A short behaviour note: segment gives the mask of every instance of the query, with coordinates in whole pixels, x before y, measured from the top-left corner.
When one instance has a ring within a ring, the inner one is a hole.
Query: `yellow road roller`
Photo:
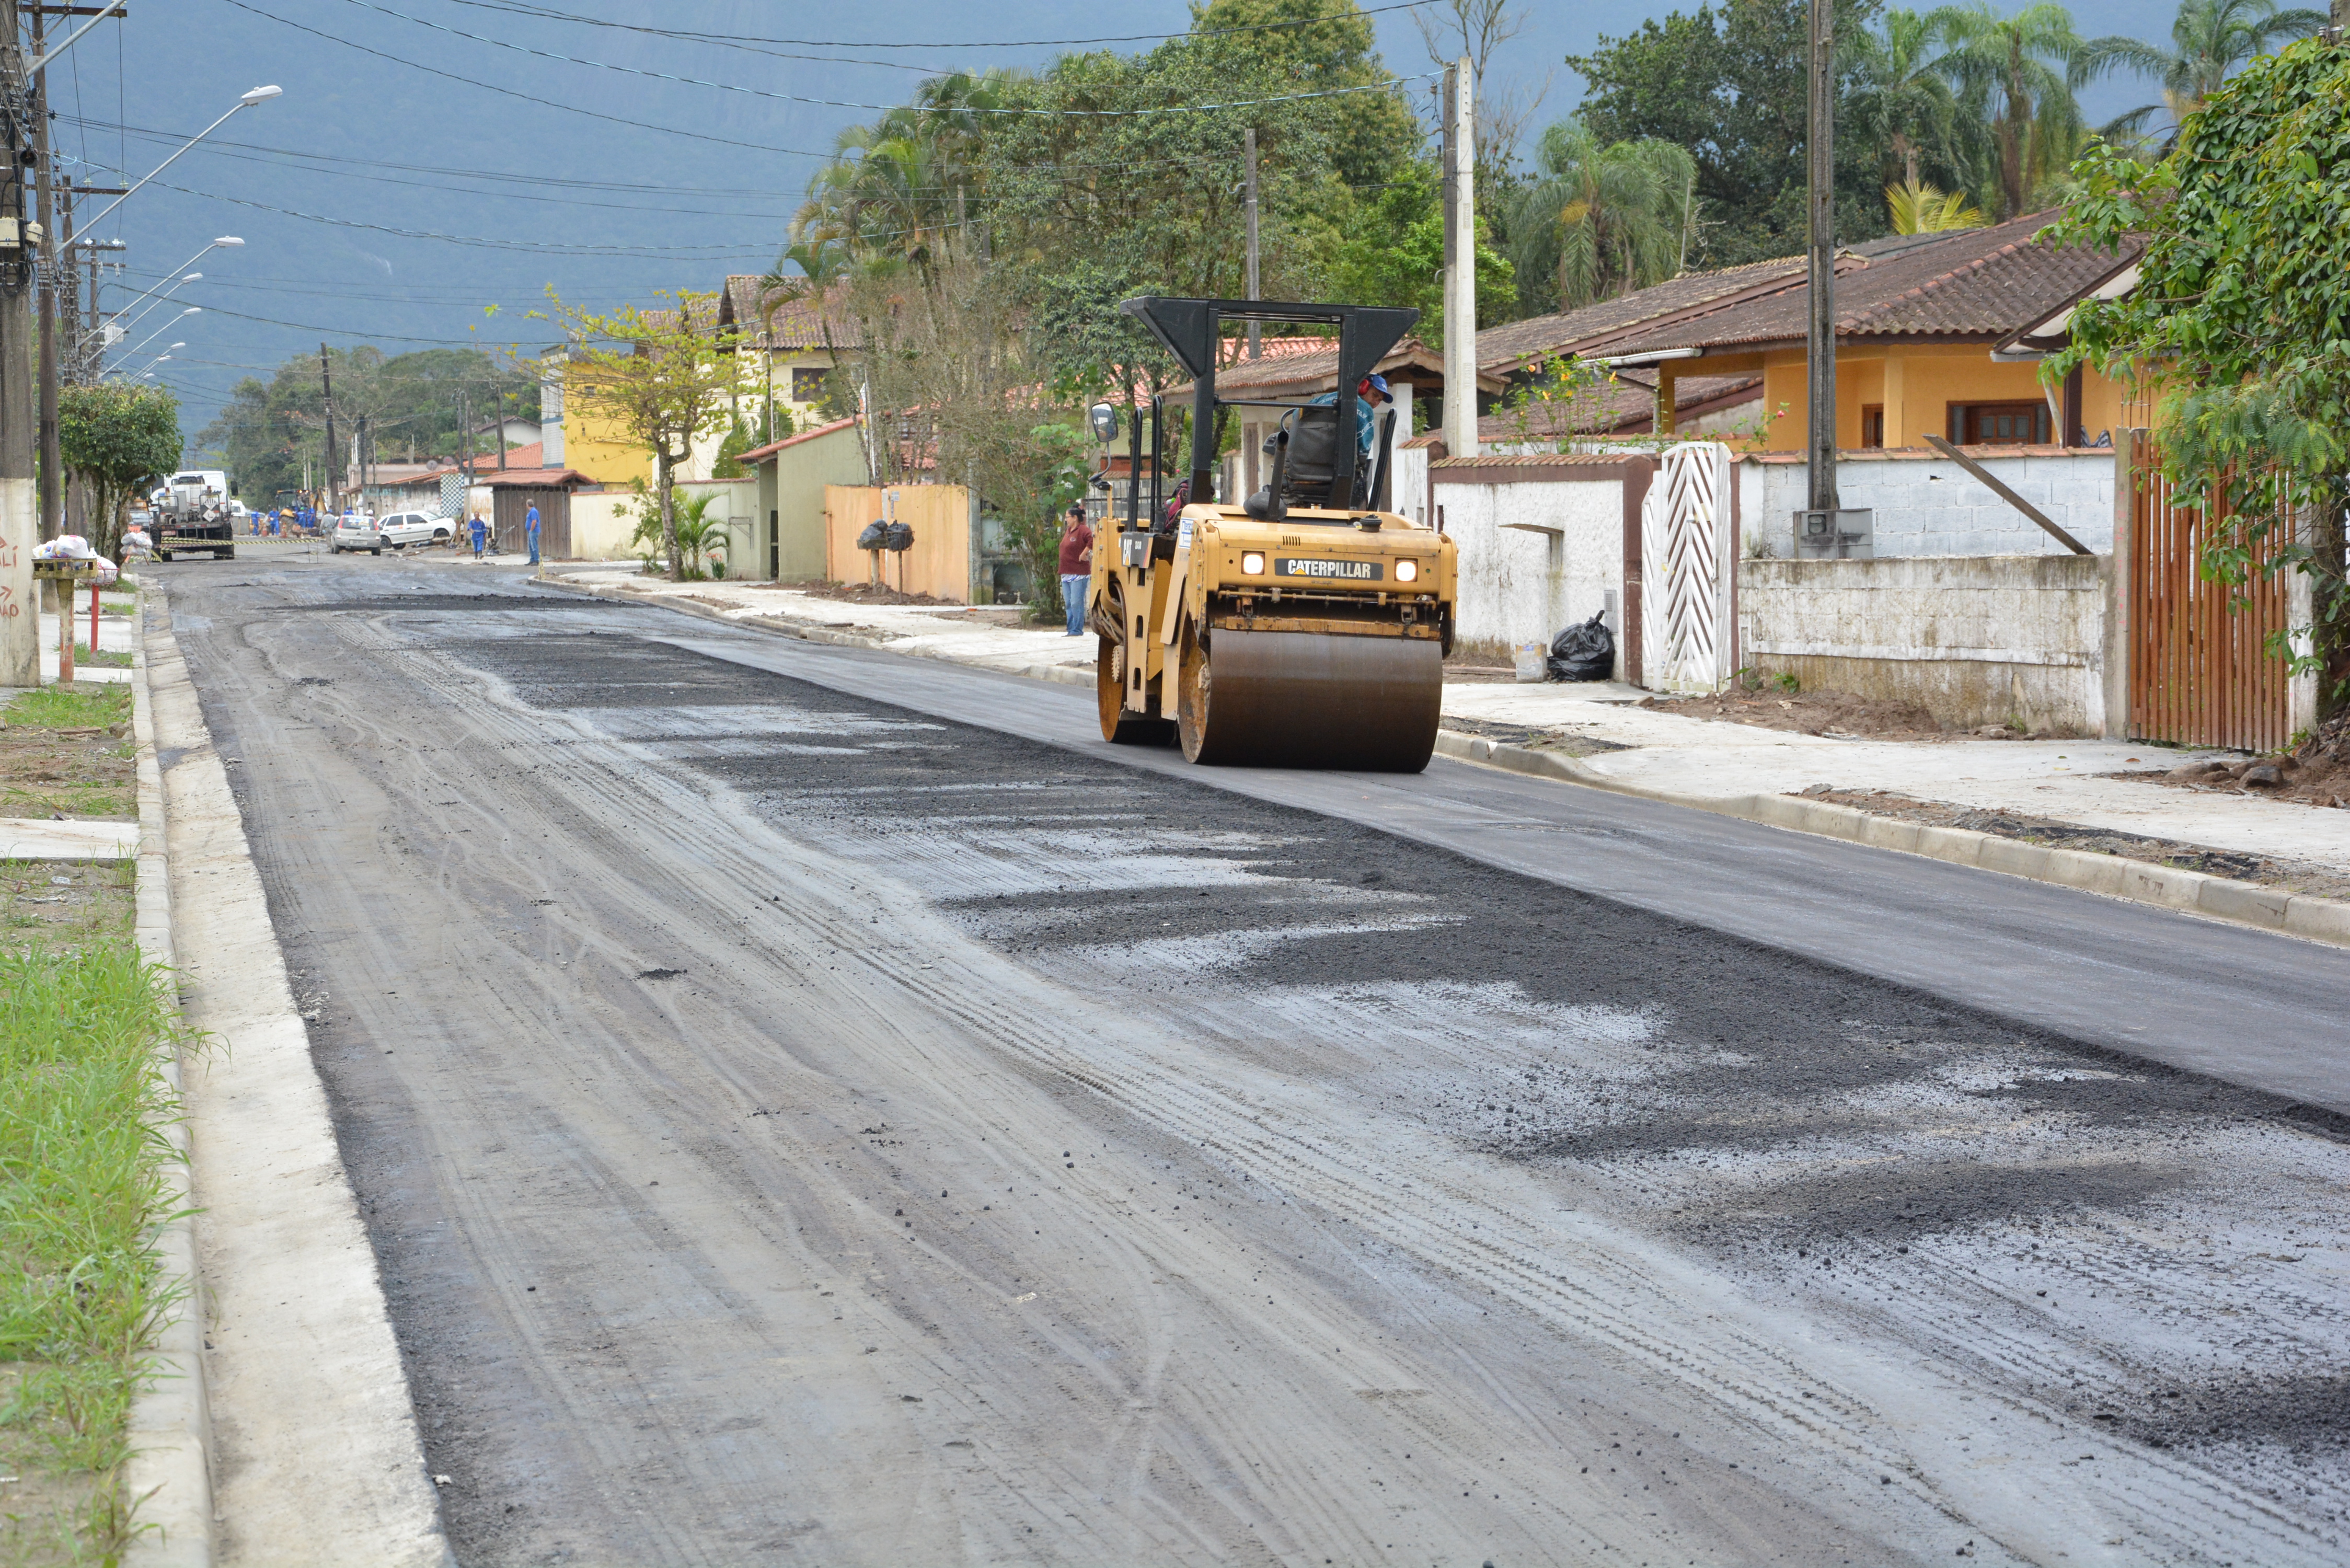
[[[1336,305],[1145,296],[1122,303],[1194,379],[1191,457],[1186,504],[1176,507],[1159,493],[1166,410],[1158,398],[1149,405],[1147,464],[1141,420],[1129,427],[1130,477],[1125,514],[1097,534],[1087,618],[1098,639],[1097,686],[1102,734],[1116,743],[1179,744],[1192,763],[1420,772],[1431,755],[1440,719],[1443,658],[1452,640],[1458,554],[1451,540],[1390,509],[1391,407],[1369,419],[1356,392],[1419,315],[1415,310]],[[1224,327],[1253,322],[1315,324],[1337,329],[1336,397],[1326,403],[1271,403],[1217,398],[1214,376]],[[1270,479],[1236,505],[1215,500],[1217,410],[1236,407],[1281,410],[1265,450]],[[1106,440],[1116,433],[1116,411],[1104,404],[1094,414]]]

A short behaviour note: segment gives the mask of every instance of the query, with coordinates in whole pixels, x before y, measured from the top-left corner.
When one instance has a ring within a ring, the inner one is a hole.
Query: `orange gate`
[[[2129,431],[2130,546],[2127,554],[2129,730],[2130,738],[2259,752],[2277,749],[2290,737],[2287,661],[2268,651],[2268,639],[2289,627],[2287,575],[2261,571],[2288,540],[2287,530],[2274,530],[2257,543],[2246,580],[2230,584],[2204,577],[2199,567],[2210,524],[2200,507],[2173,506],[2158,451],[2147,431]]]

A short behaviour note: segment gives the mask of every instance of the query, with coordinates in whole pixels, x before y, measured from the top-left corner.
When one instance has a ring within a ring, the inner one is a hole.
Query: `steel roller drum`
[[[1213,630],[1208,649],[1187,649],[1182,685],[1183,743],[1194,763],[1404,772],[1422,771],[1431,755],[1440,714],[1442,671],[1440,646],[1432,639],[1235,630]]]

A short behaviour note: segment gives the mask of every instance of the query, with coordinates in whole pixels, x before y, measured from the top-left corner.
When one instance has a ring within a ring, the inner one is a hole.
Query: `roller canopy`
[[[1419,317],[1416,309],[1330,304],[1145,296],[1123,301],[1120,310],[1139,319],[1194,379],[1194,428],[1207,430],[1214,418],[1216,352],[1222,322],[1232,321],[1328,324],[1339,327],[1339,361],[1336,389],[1337,428],[1343,431],[1354,429],[1355,389]],[[1338,441],[1331,489],[1334,498],[1349,493],[1357,450],[1353,441]],[[1213,483],[1211,454],[1196,451],[1191,473],[1192,499],[1209,500]]]

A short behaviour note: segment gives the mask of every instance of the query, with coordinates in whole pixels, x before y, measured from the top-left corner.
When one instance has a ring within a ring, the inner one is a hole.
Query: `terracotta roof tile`
[[[720,317],[722,324],[738,327],[756,345],[776,349],[821,348],[826,343],[826,315],[830,317],[830,335],[834,346],[845,349],[862,342],[857,319],[848,307],[846,286],[836,286],[825,302],[825,314],[820,316],[815,301],[803,298],[785,303],[774,313],[771,327],[761,315],[766,290],[759,275],[730,275],[722,294]]]
[[[1586,348],[1637,330],[1658,320],[1731,299],[1758,289],[1774,288],[1804,275],[1803,257],[1774,259],[1712,271],[1688,274],[1633,293],[1561,313],[1528,318],[1485,329],[1478,334],[1477,353],[1482,370],[1505,372],[1533,359]]]
[[[1997,339],[2037,320],[2111,275],[2116,256],[2078,247],[2054,248],[2032,243],[2050,216],[2040,213],[1986,229],[1959,232],[1885,255],[1849,254],[1840,260],[1835,284],[1838,336],[1845,338],[1913,337]],[[1610,353],[1627,354],[1681,348],[1720,348],[1798,342],[1804,337],[1808,302],[1800,266],[1782,286],[1767,293],[1656,327],[1610,346]]]

